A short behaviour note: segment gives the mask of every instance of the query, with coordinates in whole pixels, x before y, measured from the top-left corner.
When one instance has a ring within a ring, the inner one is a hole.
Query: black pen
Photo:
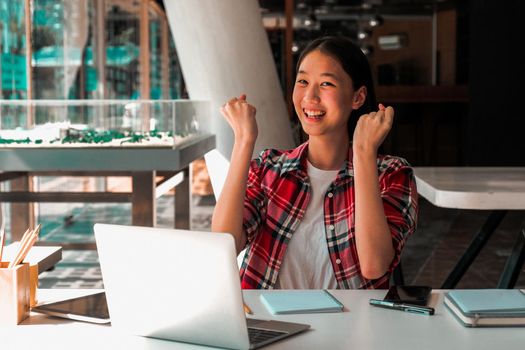
[[[431,307],[422,306],[405,304],[375,299],[370,299],[369,301],[370,305],[391,309],[420,314],[428,315],[432,315],[435,313],[435,309]]]

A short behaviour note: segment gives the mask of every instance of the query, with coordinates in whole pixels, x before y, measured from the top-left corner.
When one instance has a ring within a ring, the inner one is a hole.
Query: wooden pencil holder
[[[38,280],[38,265],[36,264],[29,264],[29,279],[30,301],[30,307],[32,307],[36,305],[38,300],[37,298]]]
[[[29,316],[30,302],[30,269],[27,263],[20,264],[12,268],[8,268],[9,262],[2,262],[0,265],[0,326],[15,325],[19,324]]]

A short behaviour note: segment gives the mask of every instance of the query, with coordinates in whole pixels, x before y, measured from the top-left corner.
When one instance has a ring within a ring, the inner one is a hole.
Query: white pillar
[[[254,156],[263,149],[271,147],[285,149],[294,147],[293,137],[284,99],[266,32],[263,25],[257,0],[164,0],[165,8],[176,47],[188,93],[191,99],[211,101],[212,109],[209,130],[217,136],[217,150],[208,153],[205,157],[216,199],[222,188],[229,164],[233,142],[233,133],[219,111],[220,106],[232,97],[246,92],[248,101],[257,108],[257,119],[259,134],[255,149]]]

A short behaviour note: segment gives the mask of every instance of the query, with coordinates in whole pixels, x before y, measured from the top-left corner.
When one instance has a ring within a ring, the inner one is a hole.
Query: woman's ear
[[[367,90],[365,86],[361,86],[354,94],[352,104],[352,109],[356,110],[360,108],[364,103],[366,99],[367,94]]]

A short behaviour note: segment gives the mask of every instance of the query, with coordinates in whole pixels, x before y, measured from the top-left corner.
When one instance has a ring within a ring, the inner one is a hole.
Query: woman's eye
[[[325,82],[321,83],[321,86],[335,86],[333,83],[329,82]]]
[[[307,83],[307,81],[303,79],[298,79],[296,83],[302,85],[306,85]]]

